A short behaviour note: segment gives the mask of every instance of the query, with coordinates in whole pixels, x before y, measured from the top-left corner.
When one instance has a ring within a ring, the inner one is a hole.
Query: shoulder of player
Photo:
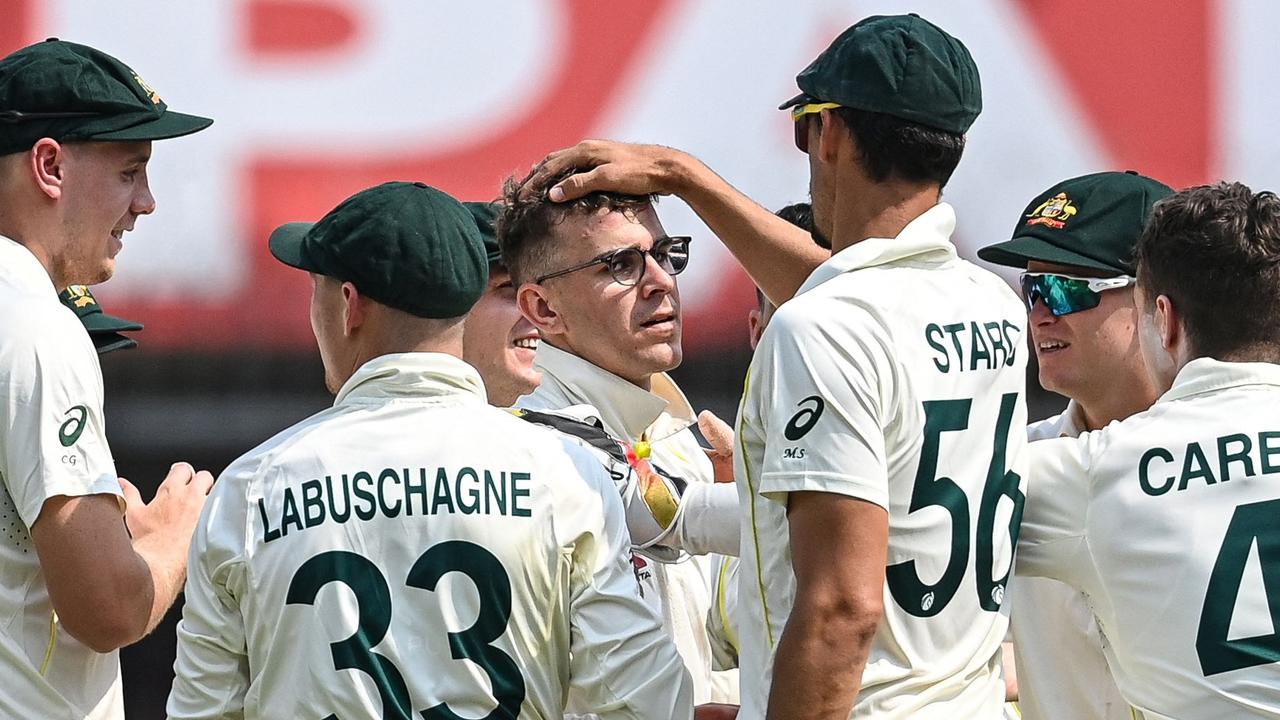
[[[81,322],[72,311],[57,301],[27,294],[8,297],[3,316],[0,320],[0,350],[24,350],[89,351],[92,355],[92,344]]]

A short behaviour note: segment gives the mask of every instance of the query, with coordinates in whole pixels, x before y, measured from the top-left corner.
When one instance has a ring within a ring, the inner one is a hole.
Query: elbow
[[[145,590],[150,588],[149,578],[136,582],[124,583],[107,591],[81,593],[74,602],[61,604],[65,607],[55,606],[61,627],[76,640],[98,653],[109,653],[139,641],[147,633],[151,607],[151,594]]]
[[[876,633],[883,616],[883,596],[880,592],[851,593],[824,592],[811,594],[804,603],[806,613],[831,636],[853,640],[856,645],[868,645]]]
[[[140,622],[122,612],[106,612],[80,622],[67,618],[60,618],[61,626],[74,638],[97,653],[109,653],[137,642],[143,637],[145,630],[145,622]]]

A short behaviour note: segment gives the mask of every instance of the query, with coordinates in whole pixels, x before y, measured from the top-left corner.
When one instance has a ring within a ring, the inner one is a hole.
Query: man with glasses
[[[1195,720],[1225,718],[1280,718],[1280,590],[1276,580],[1280,549],[1280,432],[1276,409],[1280,393],[1280,199],[1271,192],[1255,193],[1237,182],[1185,189],[1156,203],[1135,248],[1137,348],[1159,397],[1149,409],[1077,437],[1043,439],[1030,445],[1031,492],[1018,541],[1017,573],[1061,580],[1084,594],[1105,636],[1104,651],[1118,687],[1138,717]],[[1060,304],[1060,311],[1077,307],[1083,294],[1076,285],[1077,298]],[[1024,598],[1018,597],[1013,612],[1021,612]]]
[[[563,205],[548,201],[546,191],[559,177],[534,185],[506,182],[505,206],[497,226],[504,261],[517,285],[516,300],[521,312],[541,334],[534,367],[543,375],[539,387],[516,403],[521,409],[556,412],[587,405],[609,435],[633,446],[635,454],[677,480],[684,497],[652,506],[658,521],[681,536],[674,544],[692,553],[736,553],[738,534],[736,503],[732,485],[714,485],[713,467],[690,428],[697,421],[687,399],[666,373],[682,360],[680,298],[675,277],[687,267],[690,238],[668,236],[655,213],[652,196],[597,193]],[[637,553],[634,567],[644,597],[660,612],[693,679],[695,702],[736,701],[735,678],[713,676],[706,622],[710,601],[708,560],[697,556],[680,563],[657,563]]]
[[[1055,185],[1031,201],[1018,220],[1012,239],[980,249],[979,257],[992,263],[1025,269],[1020,282],[1029,313],[1029,332],[1038,361],[1041,386],[1071,399],[1064,413],[1028,426],[1028,440],[1078,436],[1147,409],[1158,394],[1137,350],[1138,309],[1134,299],[1134,248],[1154,203],[1174,192],[1164,184],[1132,172],[1104,172],[1072,178]],[[1027,720],[1063,718],[1130,720],[1130,709],[1117,688],[1103,653],[1103,639],[1086,596],[1055,580],[1019,576],[1010,583],[1010,622],[1015,651],[1020,709]],[[1039,501],[1033,476],[1030,503]]]
[[[796,78],[802,93],[785,104],[796,121],[797,145],[809,155],[811,197],[818,234],[830,240],[834,255],[806,278],[804,263],[822,255],[806,234],[755,204],[690,156],[668,148],[589,142],[548,156],[537,173],[544,178],[579,169],[550,192],[556,200],[601,190],[675,193],[690,204],[737,256],[769,298],[784,299],[755,353],[738,421],[736,470],[744,515],[740,592],[744,718],[845,718],[851,713],[880,717],[1000,717],[1004,691],[998,656],[1008,622],[1001,608],[1023,491],[1025,312],[1004,281],[958,258],[949,237],[957,219],[939,195],[963,153],[964,135],[981,110],[978,72],[964,44],[916,15],[869,17],[850,28]]]

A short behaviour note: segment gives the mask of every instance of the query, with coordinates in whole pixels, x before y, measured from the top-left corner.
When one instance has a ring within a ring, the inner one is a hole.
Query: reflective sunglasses
[[[646,255],[652,257],[662,270],[672,276],[678,275],[687,267],[689,256],[688,247],[692,238],[688,236],[670,236],[656,239],[649,251],[633,247],[623,248],[606,253],[584,263],[535,278],[534,283],[541,284],[549,279],[561,276],[597,265],[605,265],[616,282],[625,286],[634,286],[643,278],[647,266]]]
[[[1136,282],[1136,278],[1129,276],[1120,276],[1105,278],[1088,278],[1049,273],[1023,272],[1019,278],[1023,297],[1029,310],[1033,308],[1036,301],[1041,300],[1052,314],[1058,317],[1097,307],[1101,300],[1100,292],[1128,287]]]
[[[817,102],[800,105],[792,108],[791,115],[794,122],[794,139],[796,147],[802,152],[808,154],[809,123],[811,116],[821,112],[823,110],[843,107],[837,103],[825,102]]]

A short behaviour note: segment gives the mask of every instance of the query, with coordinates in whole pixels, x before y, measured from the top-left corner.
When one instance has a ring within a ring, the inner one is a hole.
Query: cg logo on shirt
[[[798,441],[808,433],[815,425],[825,409],[825,401],[820,397],[816,395],[804,398],[796,406],[803,408],[791,418],[784,430],[784,436],[791,441]],[[806,403],[813,403],[813,407],[807,407]]]
[[[75,415],[63,422],[59,429],[59,440],[64,447],[70,447],[78,440],[84,429],[87,418],[87,408],[81,404],[67,410],[63,415]]]

